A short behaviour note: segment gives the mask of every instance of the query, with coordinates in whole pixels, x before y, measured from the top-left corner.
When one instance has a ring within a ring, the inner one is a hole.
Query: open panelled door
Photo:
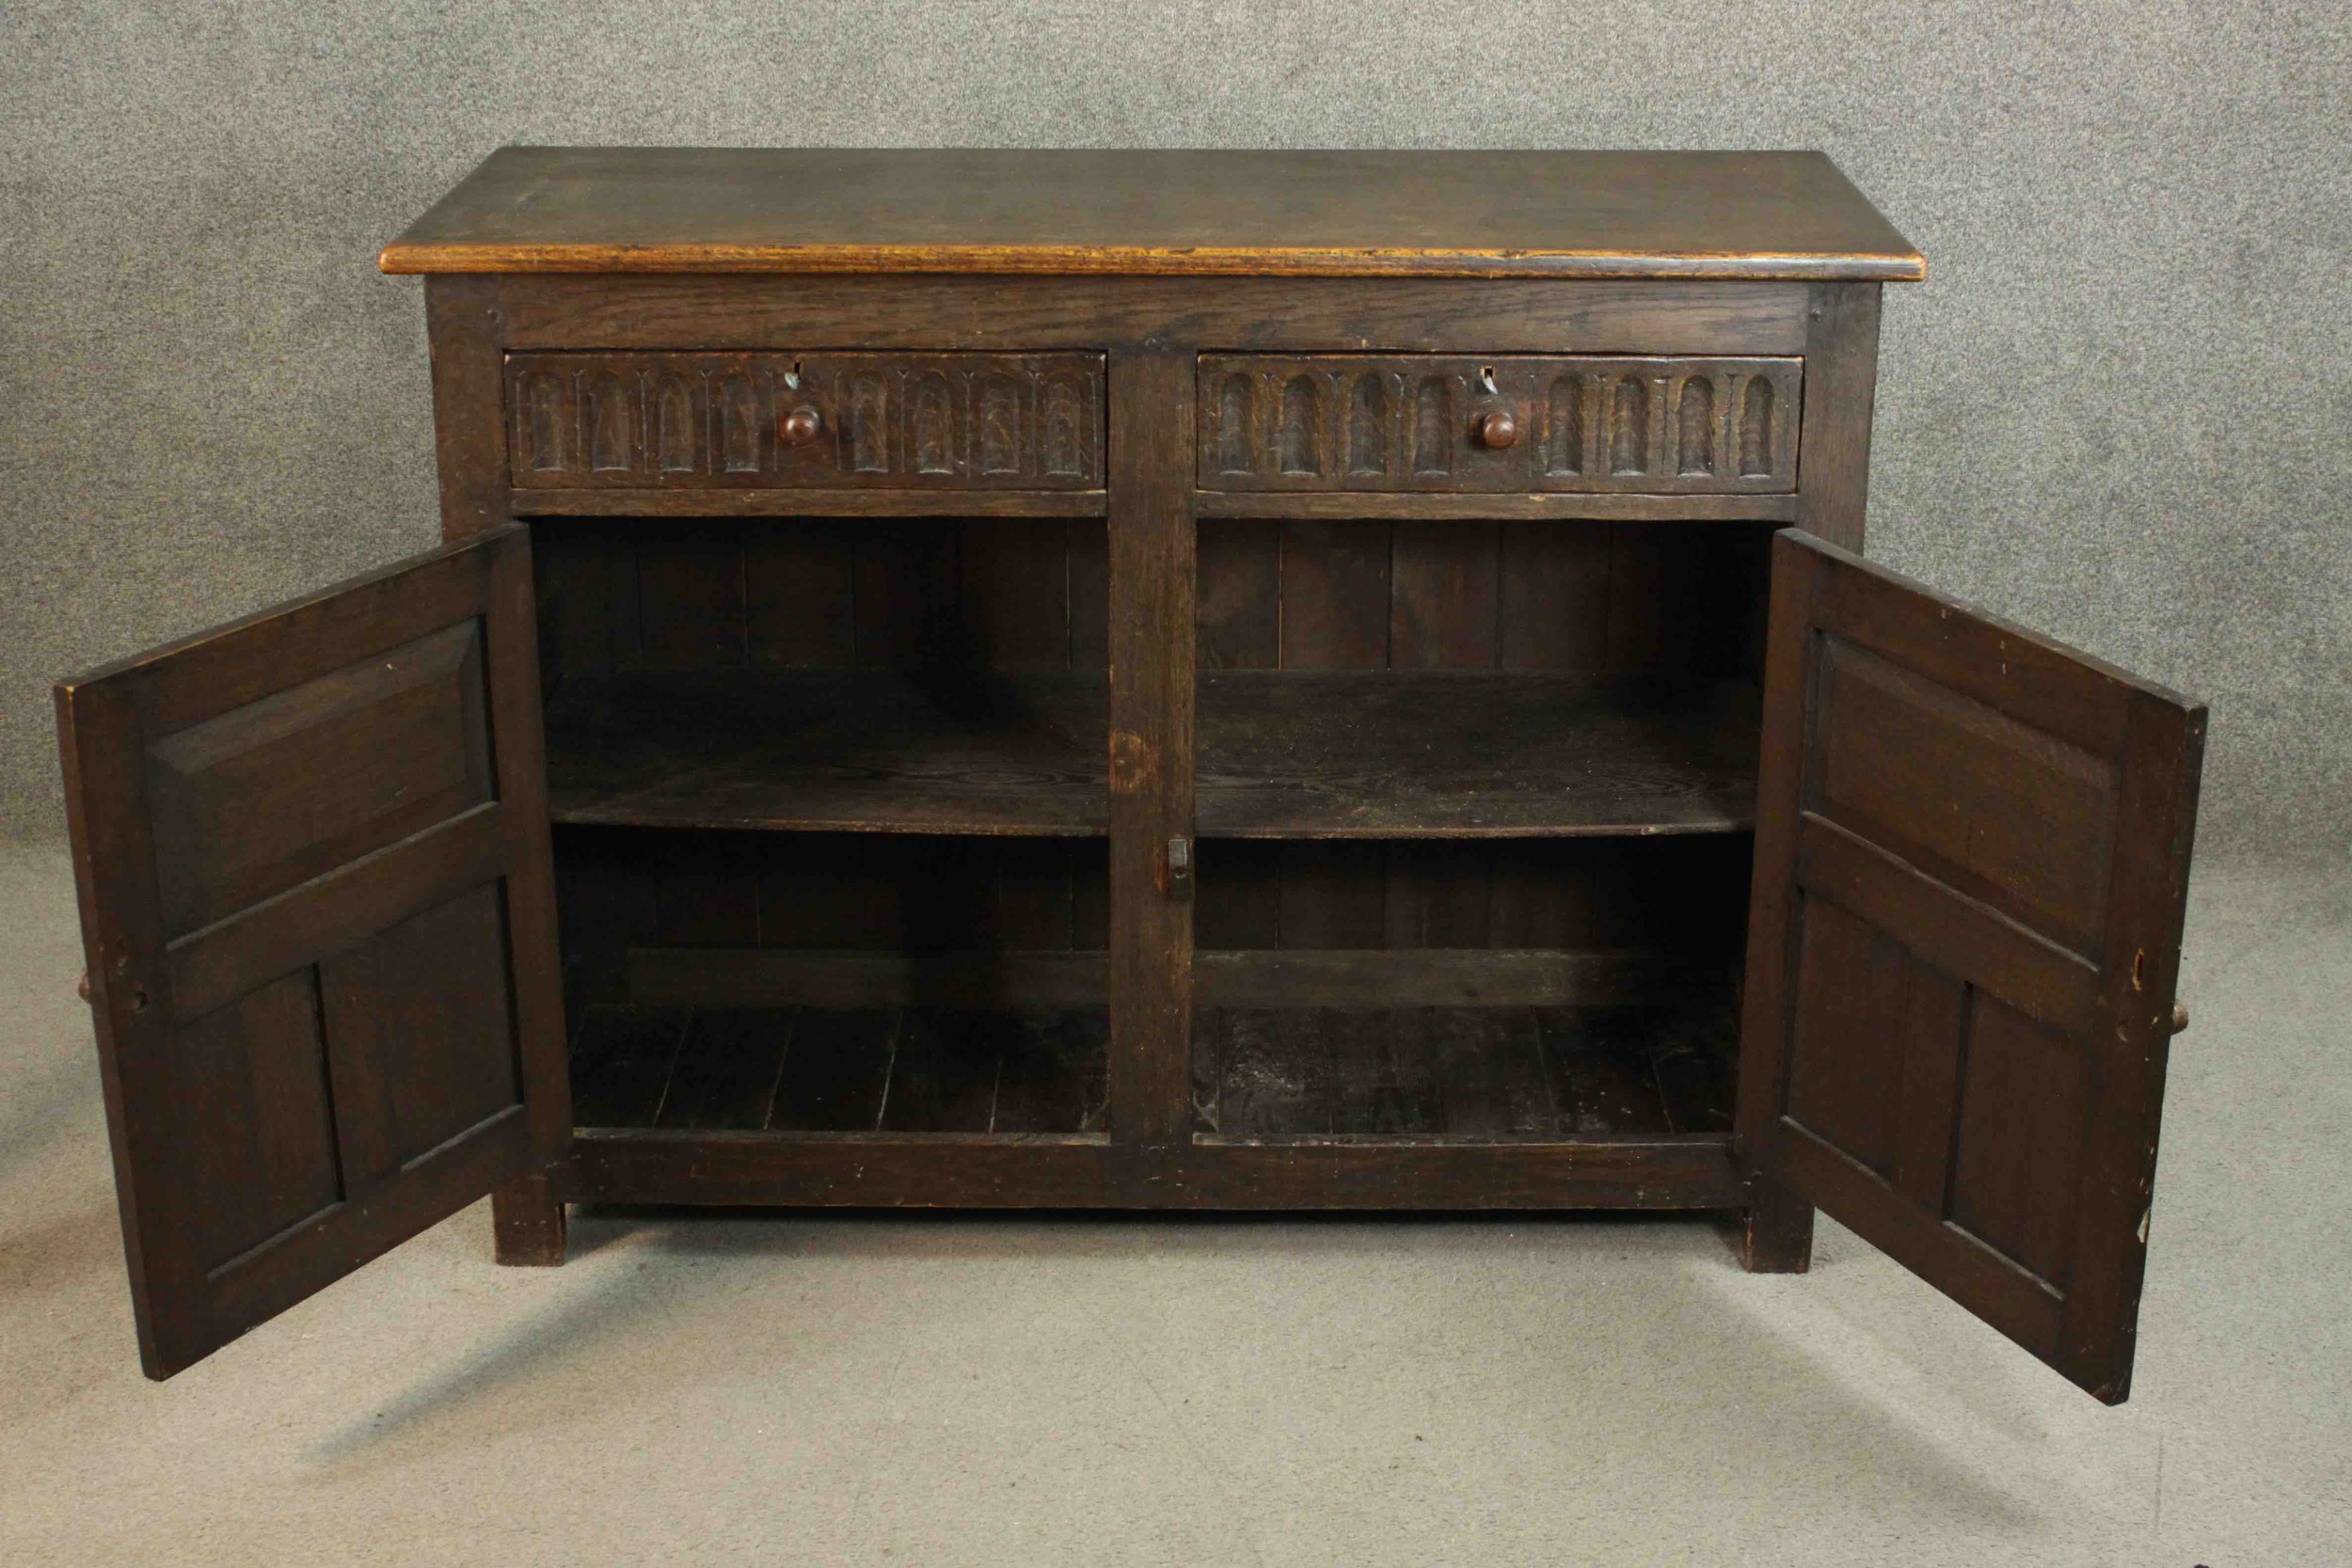
[[[1756,861],[1742,1033],[1737,1134],[1747,1158],[2106,1402],[2126,1398],[2133,1355],[2205,715],[2190,701],[1950,601],[1807,534],[1783,531],[1774,544]]]
[[[165,1378],[501,1185],[562,1155],[569,1136],[527,529],[508,527],[61,685],[56,695],[92,1003],[143,1366]]]

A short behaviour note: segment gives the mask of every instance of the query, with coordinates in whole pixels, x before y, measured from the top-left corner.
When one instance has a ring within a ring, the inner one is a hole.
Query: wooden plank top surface
[[[503,147],[381,253],[385,273],[930,273],[1918,279],[1925,261],[1820,152],[1063,150],[644,149]]]

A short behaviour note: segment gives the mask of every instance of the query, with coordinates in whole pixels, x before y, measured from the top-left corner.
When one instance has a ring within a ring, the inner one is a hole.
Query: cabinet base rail
[[[1727,1136],[1692,1135],[1652,1141],[1427,1143],[1309,1139],[1196,1143],[1180,1149],[1141,1149],[1089,1136],[1012,1139],[939,1135],[850,1140],[770,1133],[674,1133],[582,1130],[567,1162],[552,1171],[556,1190],[568,1201],[701,1206],[1154,1209],[1211,1211],[1424,1210],[1737,1209],[1751,1201]]]

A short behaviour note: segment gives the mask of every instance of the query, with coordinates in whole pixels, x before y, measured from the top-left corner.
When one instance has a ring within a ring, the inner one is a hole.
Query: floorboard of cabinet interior
[[[1192,1051],[1194,1133],[1216,1141],[1350,1138],[1549,1142],[1724,1135],[1731,1126],[1731,1019],[1726,1011],[1657,1006],[1565,1007],[1212,1007],[1197,1014]],[[1107,1013],[1100,1007],[993,1011],[923,1006],[715,1008],[601,1004],[585,1009],[571,1053],[575,1125],[586,1129],[819,1134],[1098,1134],[1106,1131]]]
[[[1194,1132],[1221,1141],[1348,1137],[1424,1137],[1479,1141],[1550,1141],[1725,1134],[1731,1125],[1733,1022],[1727,1012],[1651,1008],[1415,1007],[1384,1009],[1216,1008],[1198,1013],[1193,1038]]]
[[[937,1133],[1098,1134],[1106,1128],[1108,1014],[1101,1008],[1013,1012],[920,1007],[842,1010],[809,1007],[727,1009],[598,1005],[587,1008],[574,1037],[571,1060],[575,1125],[580,1128],[858,1134]]]
[[[1757,689],[1740,681],[1608,681],[1544,674],[1378,672],[1212,672],[1200,678],[1197,832],[1210,838],[1482,838],[1736,832],[1753,827],[1757,743]],[[713,828],[1098,837],[1107,827],[1105,684],[1098,677],[1038,674],[945,682],[873,673],[633,674],[568,680],[548,705],[548,793],[555,821]]]

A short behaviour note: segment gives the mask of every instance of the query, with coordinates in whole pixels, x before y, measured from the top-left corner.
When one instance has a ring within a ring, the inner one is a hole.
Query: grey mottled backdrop
[[[2345,5],[2161,0],[2103,4],[1425,4],[1249,0],[1214,5],[705,3],[70,5],[6,0],[0,43],[0,826],[43,835],[62,823],[45,685],[52,677],[422,547],[437,532],[420,285],[373,273],[373,250],[500,142],[1071,146],[1820,147],[1931,259],[1927,285],[1889,287],[1870,531],[1878,558],[2212,702],[2204,842],[2343,850],[2352,816],[2352,56]]]

